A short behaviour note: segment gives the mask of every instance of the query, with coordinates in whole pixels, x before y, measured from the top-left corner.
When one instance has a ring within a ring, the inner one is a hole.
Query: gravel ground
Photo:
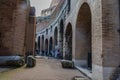
[[[16,69],[6,72],[0,73],[0,80],[72,80],[73,77],[78,76],[83,76],[84,78],[84,75],[77,70],[75,69],[64,69],[62,68],[59,60],[43,58],[44,59],[37,59],[37,63],[36,67],[32,68],[25,68],[25,66],[20,68]]]

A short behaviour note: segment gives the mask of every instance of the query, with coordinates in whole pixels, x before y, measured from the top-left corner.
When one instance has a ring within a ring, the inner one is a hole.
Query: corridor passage
[[[75,69],[64,69],[61,67],[60,60],[53,59],[43,58],[39,58],[41,59],[37,59],[37,63],[36,67],[32,68],[25,68],[25,66],[20,68],[8,71],[9,72],[0,73],[0,80],[72,80],[73,77],[78,76],[83,76],[84,78],[84,75],[77,70]]]

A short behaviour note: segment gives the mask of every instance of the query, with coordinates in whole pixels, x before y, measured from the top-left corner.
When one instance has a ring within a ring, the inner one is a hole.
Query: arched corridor
[[[58,44],[58,28],[56,27],[54,31],[54,48],[55,50]]]
[[[78,80],[72,78],[81,77],[81,75],[72,72],[77,69],[78,73],[81,72],[83,73],[92,80],[120,80],[120,0],[41,0],[0,0],[0,66],[15,66],[19,65],[20,67],[25,69],[18,69],[18,73],[13,75],[9,78],[9,71],[7,75],[0,74],[0,79],[1,80],[7,79],[14,80],[18,79],[23,80]],[[1,72],[3,67],[0,67],[0,72],[6,74],[6,72]],[[24,67],[29,67],[27,66],[31,66],[29,70]],[[71,70],[66,68],[76,68]],[[14,70],[10,70],[11,74]],[[2,79],[1,77],[6,77]],[[25,66],[21,66],[25,64]],[[17,68],[15,70],[17,70],[18,66]]]
[[[75,57],[77,61],[78,59],[80,63],[77,65],[83,66],[81,67],[92,68],[92,46],[91,41],[92,43],[92,38],[91,29],[92,31],[91,24],[91,13],[89,5],[86,3],[84,3],[81,7],[78,14],[76,25],[76,52]]]
[[[72,36],[73,34],[72,29],[72,25],[69,23],[67,26],[66,32],[65,35],[65,41],[66,39],[65,44],[66,42],[65,47],[66,45],[65,49],[66,47],[65,55],[65,59],[70,60],[72,60]]]
[[[52,55],[53,51],[53,38],[51,37],[49,41],[49,56],[53,56],[53,53]]]
[[[85,74],[93,79],[98,80],[109,80],[110,77],[114,71],[114,70],[120,63],[119,57],[120,57],[120,30],[120,10],[120,0],[114,0],[108,1],[102,0],[60,0],[60,2],[57,6],[53,11],[50,16],[46,16],[43,18],[40,17],[38,22],[37,31],[38,29],[37,35],[44,35],[45,39],[47,39],[48,39],[48,44],[49,50],[48,48],[49,54],[53,49],[54,54],[55,54],[54,58],[58,59],[62,59],[59,57],[63,57],[61,58],[66,61],[70,61],[74,63],[75,67],[85,73]],[[46,35],[46,29],[48,33]],[[54,40],[51,40],[51,36],[52,38]],[[45,40],[44,39],[44,44],[45,42]],[[46,9],[45,12],[47,12]],[[63,53],[62,54],[62,55],[59,54]]]
[[[49,52],[48,49],[48,39],[46,39],[45,42],[45,54],[47,57]]]
[[[38,50],[40,53],[40,35],[38,38]]]

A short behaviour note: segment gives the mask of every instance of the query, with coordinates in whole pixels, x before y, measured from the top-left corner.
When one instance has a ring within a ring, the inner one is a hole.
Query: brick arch
[[[48,51],[49,53],[48,48],[48,39],[45,39],[45,49],[44,47],[45,51],[45,55],[48,55]]]
[[[42,35],[42,40],[41,47],[42,53],[44,50],[44,35]]]
[[[53,47],[53,37],[50,37],[49,42],[49,52],[50,56],[54,56],[52,55]]]
[[[90,7],[88,3],[83,3],[80,8],[78,12],[77,18],[76,21],[76,43],[75,47],[76,45],[75,52],[76,52],[75,55],[75,59],[78,60],[79,60],[79,64],[77,65],[83,66],[87,68],[91,68],[92,66],[92,18],[91,11]]]
[[[37,44],[38,42],[38,51],[40,51],[40,39],[41,39],[39,35],[38,39]]]
[[[58,29],[59,28],[55,27],[54,32],[54,50],[55,48],[58,44]]]
[[[72,41],[73,33],[72,27],[71,23],[68,23],[68,24],[65,31],[65,49],[66,47],[65,55],[65,59],[70,60],[72,60],[72,45],[73,39]]]

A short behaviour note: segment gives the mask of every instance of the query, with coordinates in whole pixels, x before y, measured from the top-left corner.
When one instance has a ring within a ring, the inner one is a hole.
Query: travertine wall
[[[104,65],[103,71],[104,77],[106,80],[106,77],[110,75],[107,74],[110,74],[114,72],[114,68],[115,70],[120,64],[120,36],[118,31],[120,28],[119,21],[120,23],[119,18],[120,18],[119,15],[119,9],[120,11],[119,7],[120,5],[118,1],[120,0],[116,0],[112,1],[113,0],[105,1],[103,0],[102,3],[102,16],[103,14],[102,19],[103,20],[102,23],[103,21],[102,26],[102,35],[103,39],[102,37],[103,44],[102,49],[103,47],[103,67]],[[120,75],[120,72],[119,73]]]
[[[118,69],[120,65],[120,37],[119,30],[120,32],[119,15],[119,8],[120,4],[119,4],[118,0],[107,0],[109,1],[101,0],[71,0],[71,8],[70,12],[67,12],[67,6],[65,7],[64,5],[63,7],[59,13],[58,17],[56,17],[56,19],[50,21],[54,21],[49,25],[47,27],[46,25],[44,29],[40,30],[39,29],[37,33],[37,38],[40,36],[44,35],[45,39],[47,38],[48,39],[52,36],[55,41],[55,38],[54,33],[56,26],[58,29],[58,43],[61,43],[59,42],[60,40],[60,23],[61,19],[63,19],[64,25],[64,32],[63,37],[64,35],[63,55],[65,55],[66,49],[66,39],[65,35],[68,33],[67,28],[68,28],[68,24],[71,24],[72,28],[72,59],[77,67],[81,67],[81,66],[87,69],[88,63],[88,58],[90,58],[88,54],[90,51],[91,53],[92,59],[91,64],[92,62],[92,70],[91,68],[92,73],[89,72],[88,76],[92,78],[94,80],[114,80],[116,76],[113,75],[116,74],[118,78],[120,72],[115,73]],[[46,29],[48,29],[48,34],[46,34]],[[49,26],[52,26],[52,30],[51,32],[51,27]],[[60,44],[57,45],[60,46]],[[85,6],[83,5],[86,4]]]

